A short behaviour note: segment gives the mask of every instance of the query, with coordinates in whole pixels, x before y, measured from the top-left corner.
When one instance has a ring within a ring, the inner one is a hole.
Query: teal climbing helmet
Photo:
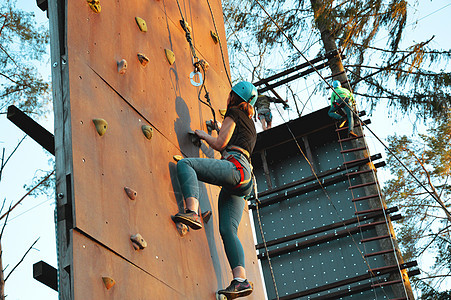
[[[257,99],[258,94],[257,89],[252,83],[246,81],[242,81],[233,86],[231,91],[235,92],[238,96],[251,105],[254,106],[255,103]]]
[[[336,80],[334,80],[333,83],[333,88],[341,87],[341,85],[340,81]]]

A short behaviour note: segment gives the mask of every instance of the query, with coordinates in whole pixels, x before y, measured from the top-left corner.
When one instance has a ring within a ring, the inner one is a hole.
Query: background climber
[[[270,102],[276,103],[280,103],[284,104],[283,108],[286,109],[289,107],[286,99],[285,101],[281,99],[264,95],[258,95],[257,101],[255,105],[256,110],[257,110],[259,120],[260,120],[263,130],[271,129],[272,125],[272,115],[270,107]],[[255,117],[254,118],[256,121]]]
[[[342,87],[340,82],[337,80],[333,80],[333,86],[334,90],[331,95],[331,106],[328,112],[329,116],[339,121],[339,128],[342,128],[345,124],[347,120],[348,124],[348,135],[356,137],[358,136],[353,132],[354,122],[353,116],[354,98],[353,94],[347,89]],[[345,112],[347,117],[344,117],[336,112],[341,110]]]
[[[252,293],[253,288],[246,278],[244,250],[237,234],[238,228],[246,202],[244,198],[250,194],[253,188],[252,173],[250,158],[256,142],[256,131],[252,117],[254,113],[253,105],[257,99],[257,89],[250,82],[240,82],[232,88],[227,100],[227,109],[224,120],[217,137],[212,136],[201,130],[196,130],[195,133],[200,139],[204,140],[214,149],[222,153],[221,160],[206,158],[185,158],[177,163],[177,173],[186,206],[185,213],[179,213],[174,216],[174,221],[183,223],[195,230],[201,229],[202,225],[199,215],[199,194],[198,179],[204,182],[217,185],[222,187],[218,199],[219,221],[219,228],[225,250],[234,278],[229,287],[217,292],[233,298],[246,296]]]

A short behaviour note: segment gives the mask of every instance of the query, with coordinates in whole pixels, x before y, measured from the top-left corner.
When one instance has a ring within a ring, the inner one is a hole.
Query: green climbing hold
[[[167,49],[165,49],[165,51],[166,57],[170,65],[172,65],[175,61],[175,55],[171,50]]]
[[[147,26],[145,20],[139,17],[135,17],[136,22],[139,28],[142,32],[147,32]]]
[[[151,126],[147,125],[142,125],[142,127],[141,128],[143,133],[148,140],[152,140],[151,139],[153,135],[153,128]]]
[[[101,11],[100,1],[98,0],[87,0],[87,2],[90,8],[96,13],[100,13]]]
[[[215,32],[211,31],[210,31],[211,36],[215,44],[217,44],[219,41],[219,37]]]
[[[108,124],[106,120],[98,118],[94,119],[93,118],[93,122],[99,135],[102,136],[104,135],[108,127]]]

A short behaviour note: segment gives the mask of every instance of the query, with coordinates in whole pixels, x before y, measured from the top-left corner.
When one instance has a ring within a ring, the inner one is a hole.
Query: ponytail
[[[243,101],[238,105],[238,109],[239,109],[245,112],[250,119],[251,119],[254,114],[254,110],[253,106],[248,103]]]

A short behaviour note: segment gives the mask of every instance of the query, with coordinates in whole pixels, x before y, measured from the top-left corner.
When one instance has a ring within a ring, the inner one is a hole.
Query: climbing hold
[[[210,31],[211,36],[215,44],[217,44],[219,41],[219,37],[215,32],[211,31]]]
[[[174,216],[171,216],[171,218],[174,222],[176,226],[176,228],[180,236],[183,237],[187,234],[188,230],[188,227],[184,224],[179,222],[175,222],[174,220]]]
[[[196,146],[199,147],[201,146],[201,142],[199,136],[196,135],[193,131],[189,131],[188,134],[191,138],[191,142]]]
[[[125,73],[127,69],[127,61],[124,59],[120,60],[122,61],[117,62],[118,73],[122,75],[125,74]]]
[[[177,162],[183,159],[184,157],[180,155],[175,155],[174,154],[173,159]]]
[[[139,17],[135,17],[136,22],[139,28],[142,32],[147,32],[147,26],[145,20]]]
[[[180,24],[183,30],[184,29],[186,32],[191,33],[192,31],[191,26],[188,24],[189,23],[183,20],[179,20]]]
[[[166,57],[170,65],[172,65],[175,61],[175,55],[171,50],[167,49],[165,49],[165,51]]]
[[[87,2],[90,8],[96,13],[100,13],[101,11],[100,1],[98,0],[87,0]]]
[[[201,214],[203,221],[205,224],[208,223],[209,219],[210,220],[212,214],[211,211],[206,211]]]
[[[151,139],[153,135],[153,128],[151,126],[147,125],[142,125],[142,127],[141,128],[143,133],[148,140],[152,140]]]
[[[124,187],[124,189],[127,195],[131,200],[135,200],[137,196],[137,192],[132,189],[128,187]]]
[[[103,136],[107,130],[108,124],[105,119],[95,118],[97,119],[93,119],[93,124],[94,122],[97,131],[100,136]]]
[[[217,130],[216,129],[214,125],[214,121],[212,120],[208,120],[206,121],[205,121],[207,129],[207,130],[210,134],[213,130]]]
[[[147,243],[139,233],[136,234],[131,236],[130,239],[135,250],[141,250],[147,247]]]
[[[192,85],[196,87],[201,86],[203,82],[202,74],[199,72],[194,72],[194,71],[190,73],[190,80]],[[196,82],[194,79],[194,77],[197,75],[199,79],[199,82]]]
[[[149,61],[149,58],[144,55],[145,54],[139,53],[137,54],[138,58],[139,62],[140,60],[141,65],[145,67]]]
[[[227,109],[219,109],[219,112],[222,117],[223,118],[224,118],[226,113]]]
[[[110,277],[102,277],[103,282],[107,290],[108,290],[116,284],[115,280]]]

